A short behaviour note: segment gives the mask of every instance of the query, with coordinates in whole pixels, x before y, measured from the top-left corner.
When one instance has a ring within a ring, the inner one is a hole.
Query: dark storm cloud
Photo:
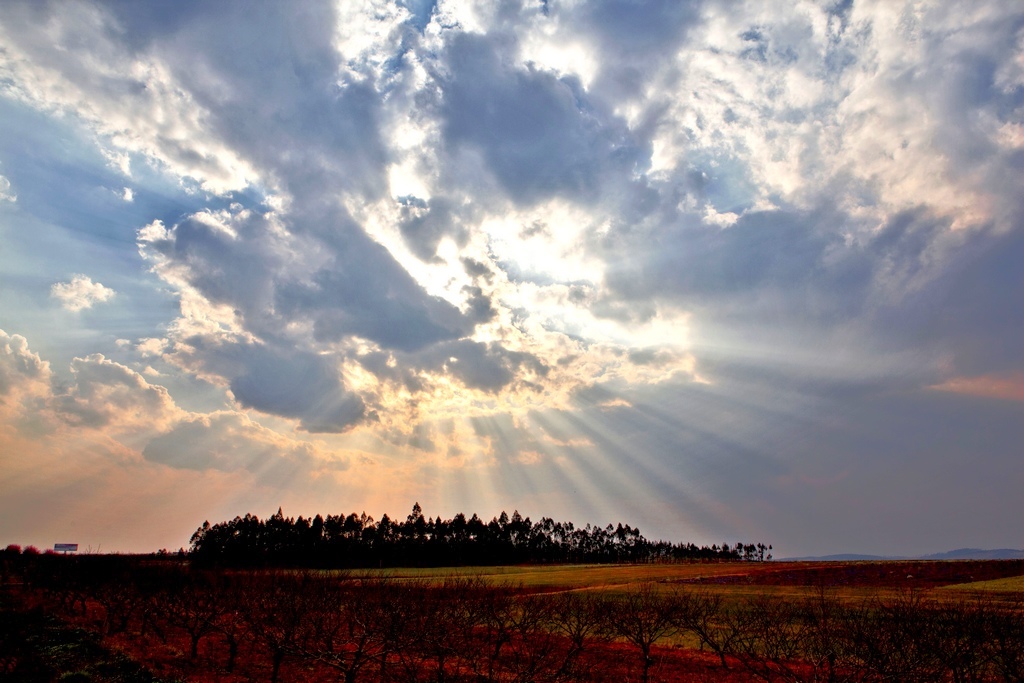
[[[679,2],[672,0],[600,0],[579,4],[573,19],[581,20],[585,32],[588,28],[600,37],[602,44],[627,54],[646,57],[671,54],[683,41],[688,30],[699,20],[702,2]]]
[[[473,319],[466,318],[452,305],[436,297],[427,296],[406,271],[398,267],[384,248],[353,228],[332,240],[332,249],[321,249],[322,241],[297,242],[282,236],[274,220],[256,212],[193,215],[168,230],[143,230],[139,243],[159,274],[185,282],[213,303],[230,305],[249,330],[258,335],[265,344],[226,344],[220,340],[186,339],[193,360],[226,378],[241,404],[277,415],[301,418],[303,427],[312,431],[335,431],[355,423],[363,413],[362,401],[342,391],[339,371],[331,365],[333,356],[318,356],[283,333],[290,323],[311,324],[314,342],[332,344],[357,335],[387,348],[411,353],[445,340],[457,339],[472,331],[473,320],[486,320],[489,302],[481,293],[474,298]],[[334,255],[319,267],[313,266],[326,255]]]
[[[620,119],[591,102],[579,81],[573,77],[562,78],[529,66],[516,66],[509,57],[514,48],[510,38],[460,34],[451,38],[445,56],[446,75],[441,77],[443,130],[447,144],[454,149],[465,146],[479,151],[505,192],[518,203],[529,204],[558,195],[579,200],[592,198],[609,175],[625,182],[648,153]]]
[[[954,165],[963,168],[978,166],[993,158],[1019,166],[1019,149],[1010,153],[993,139],[984,120],[977,117],[978,110],[983,110],[1001,122],[1019,122],[1024,102],[1024,85],[1004,83],[1000,72],[1005,70],[1006,56],[1014,53],[1024,22],[1024,17],[1017,17],[1009,21],[988,21],[986,27],[987,44],[983,47],[965,44],[951,45],[940,40],[928,41],[929,58],[920,71],[902,79],[907,87],[919,92],[933,114],[941,117],[943,124],[938,143],[952,155]],[[989,174],[985,181],[1000,186],[1006,180]]]
[[[195,214],[169,229],[154,225],[140,231],[140,247],[156,272],[180,285],[195,290],[211,303],[230,306],[242,323],[262,341],[229,340],[196,334],[179,339],[185,362],[225,378],[240,405],[273,414],[300,419],[302,427],[310,431],[340,431],[361,420],[364,410],[362,400],[345,392],[336,360],[316,354],[282,334],[289,323],[309,319],[300,316],[295,309],[281,306],[280,290],[292,286],[286,260],[296,257],[295,244],[285,239],[271,217],[253,211],[233,214]],[[334,301],[334,311],[344,311],[345,301]],[[312,315],[325,315],[323,310],[312,307]]]
[[[630,362],[636,365],[649,365],[656,366],[669,364],[674,360],[674,356],[670,351],[654,347],[655,348],[638,348],[630,351],[628,355]]]
[[[182,22],[176,29],[154,31],[151,49],[164,58],[197,103],[210,111],[207,125],[256,164],[303,202],[322,202],[324,190],[358,189],[372,196],[386,189],[384,166],[387,156],[379,127],[381,96],[372,82],[360,83],[339,80],[341,59],[333,44],[337,15],[331,4],[315,3],[296,8],[264,4],[255,9],[245,2],[206,4],[202,15]],[[147,19],[133,13],[140,22]]]
[[[828,248],[838,243],[838,237],[819,234],[809,218],[797,214],[778,212],[745,213],[734,225],[724,229],[706,226],[681,238],[678,248],[665,251],[659,258],[655,277],[677,292],[727,297],[731,294],[767,287],[783,289],[790,289],[810,281],[820,272],[822,258]]]

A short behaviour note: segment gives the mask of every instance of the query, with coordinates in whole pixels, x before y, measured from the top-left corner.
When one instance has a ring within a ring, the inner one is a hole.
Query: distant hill
[[[875,555],[853,554],[834,554],[832,555],[776,558],[781,561],[882,561],[889,560],[908,559],[901,557],[879,556]]]
[[[857,554],[837,554],[821,556],[792,557],[778,558],[782,561],[869,561],[914,560],[1009,560],[1024,559],[1024,550],[1010,549],[990,549],[963,548],[945,552],[921,556],[884,556]]]
[[[936,560],[997,560],[1024,559],[1024,550],[1008,549],[1000,549],[988,550],[969,548],[963,548],[955,550],[924,556],[917,559]]]

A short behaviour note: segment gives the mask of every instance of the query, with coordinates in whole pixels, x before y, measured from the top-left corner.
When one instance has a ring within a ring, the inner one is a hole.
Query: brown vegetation
[[[663,578],[608,590],[537,592],[476,577],[397,578],[381,573],[198,570],[183,561],[103,556],[72,557],[11,555],[4,557],[5,592],[25,605],[37,604],[68,622],[90,629],[162,677],[198,681],[342,681],[346,683],[427,682],[739,681],[792,682],[954,681],[1024,681],[1024,604],[1019,595],[974,595],[900,588],[852,598],[822,586],[800,596],[781,596],[769,590],[738,595],[725,586],[692,584]],[[969,568],[972,575],[986,576],[1020,570],[995,562],[974,566],[919,568],[937,575]],[[757,574],[799,575],[800,565],[747,565],[736,565],[755,583]],[[835,566],[836,572],[861,568],[869,578],[898,568],[859,563]],[[0,652],[0,669],[17,678],[18,656]]]

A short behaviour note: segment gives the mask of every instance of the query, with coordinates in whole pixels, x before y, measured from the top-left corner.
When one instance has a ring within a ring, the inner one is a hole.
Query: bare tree
[[[602,629],[603,621],[602,602],[589,593],[569,592],[560,594],[554,599],[551,614],[550,629],[566,638],[568,645],[562,662],[556,674],[556,680],[581,681],[589,676],[589,671],[584,665],[582,656],[587,646],[594,641],[604,638],[605,634]]]
[[[550,602],[536,596],[526,595],[516,600],[511,615],[511,631],[512,637],[506,649],[508,655],[504,658],[507,675],[505,679],[512,683],[533,683],[556,680],[556,676],[564,659],[565,640],[554,633],[550,627],[552,606]]]
[[[986,646],[989,639],[990,611],[991,601],[959,599],[928,608],[925,642],[938,664],[948,672],[954,683],[977,683],[991,679],[989,672],[989,658]]]
[[[851,613],[826,587],[819,587],[818,593],[811,599],[800,602],[797,607],[797,621],[795,626],[799,640],[800,655],[804,666],[792,670],[800,680],[828,683],[850,683],[863,680],[864,674],[854,655],[849,629]]]
[[[475,583],[467,579],[447,578],[439,586],[418,582],[415,591],[415,599],[407,601],[407,617],[403,646],[396,651],[396,663],[400,666],[403,681],[431,680],[440,683],[459,679],[463,669],[474,652],[475,611],[470,608]]]
[[[223,638],[228,650],[227,660],[225,664],[226,671],[230,673],[234,671],[242,641],[250,635],[249,630],[245,622],[243,605],[248,597],[246,586],[246,582],[239,581],[235,575],[221,575],[219,582],[218,589],[221,593],[224,603],[224,607],[216,624],[216,632]]]
[[[499,680],[501,668],[500,664],[502,655],[506,647],[512,640],[516,624],[516,613],[517,609],[511,588],[503,587],[492,587],[485,590],[483,586],[475,586],[474,599],[465,603],[471,611],[468,621],[473,632],[472,639],[480,643],[476,648],[476,656],[470,658],[470,665],[479,681],[488,683]]]
[[[392,646],[389,615],[380,599],[383,594],[379,580],[365,578],[350,582],[341,582],[331,576],[331,580],[318,580],[307,593],[312,606],[304,623],[305,636],[299,638],[302,655],[338,671],[345,683],[356,683],[358,676],[375,662],[382,662]]]
[[[246,599],[241,602],[239,611],[255,643],[265,649],[271,661],[271,683],[277,683],[282,665],[286,657],[301,649],[299,638],[302,633],[303,623],[310,613],[309,591],[312,582],[310,573],[297,574],[282,572],[250,575]]]
[[[987,647],[988,657],[996,675],[1005,681],[1016,683],[1024,682],[1024,596],[1017,594],[1006,604],[992,609],[989,614]]]
[[[197,572],[187,576],[168,589],[165,595],[165,615],[169,624],[185,631],[190,641],[189,658],[194,661],[197,657],[199,644],[202,639],[217,632],[221,617],[226,608],[224,596],[211,574]]]
[[[861,604],[850,623],[851,646],[856,657],[868,675],[885,680],[925,683],[941,679],[941,667],[934,654],[933,648],[926,643],[927,616],[924,601],[920,593],[915,591],[905,591],[886,601],[874,599]]]
[[[746,670],[757,678],[769,683],[776,680],[793,681],[799,680],[793,668],[800,653],[800,629],[793,627],[798,618],[798,608],[788,601],[763,595],[747,599],[743,607],[728,613],[728,626],[735,635],[731,645],[732,652]]]
[[[735,621],[726,619],[726,609],[721,595],[711,593],[705,590],[696,591],[678,592],[677,597],[679,608],[676,614],[676,623],[680,630],[687,631],[695,635],[698,639],[701,649],[706,647],[719,656],[721,666],[725,669],[729,669],[727,657],[740,633],[729,625]]]
[[[654,583],[646,582],[633,587],[621,597],[606,604],[606,622],[610,633],[636,646],[640,653],[642,670],[641,679],[643,683],[648,683],[651,668],[654,663],[652,648],[655,643],[678,632],[677,617],[678,605],[673,595],[659,593]]]

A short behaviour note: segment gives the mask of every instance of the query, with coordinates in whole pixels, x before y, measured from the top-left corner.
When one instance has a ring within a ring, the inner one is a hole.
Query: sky
[[[652,540],[773,543],[776,557],[832,553],[925,554],[963,547],[1024,548],[1024,8],[1018,0],[692,0],[348,0],[294,3],[5,0],[0,21],[0,545],[78,542],[83,552],[179,549],[199,525],[249,513],[406,515],[416,501],[427,516],[522,514],[577,523],[631,523]]]

